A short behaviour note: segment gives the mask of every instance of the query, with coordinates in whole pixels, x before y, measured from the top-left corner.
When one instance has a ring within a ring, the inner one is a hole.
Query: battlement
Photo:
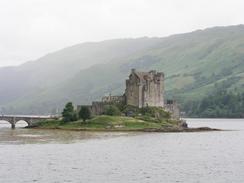
[[[124,96],[111,96],[111,94],[108,96],[106,96],[102,97],[102,102],[111,103],[120,103],[124,102]]]

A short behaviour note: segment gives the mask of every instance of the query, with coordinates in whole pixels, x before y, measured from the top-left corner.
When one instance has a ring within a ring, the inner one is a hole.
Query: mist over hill
[[[111,93],[116,95],[124,93],[125,81],[131,69],[134,68],[147,71],[153,69],[164,72],[166,76],[165,85],[166,94],[168,98],[176,99],[184,106],[185,103],[202,99],[215,91],[216,86],[222,86],[225,82],[224,89],[235,92],[243,92],[244,84],[244,25],[237,26],[217,27],[161,38],[118,39],[94,43],[85,43],[73,46],[47,55],[35,61],[28,62],[20,66],[0,68],[0,105],[4,113],[33,114],[46,114],[51,112],[58,108],[61,109],[66,102],[71,101],[77,104],[88,104],[94,100],[99,100],[101,96]]]

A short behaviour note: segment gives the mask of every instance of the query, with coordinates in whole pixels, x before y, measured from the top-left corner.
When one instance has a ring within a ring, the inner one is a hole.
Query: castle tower
[[[130,76],[129,74],[129,79],[126,80],[126,88],[125,92],[126,104],[129,105],[135,106],[140,108],[143,107],[150,106],[163,107],[164,105],[164,74],[161,72],[157,72],[153,70],[149,72],[139,72],[134,69],[132,69]]]

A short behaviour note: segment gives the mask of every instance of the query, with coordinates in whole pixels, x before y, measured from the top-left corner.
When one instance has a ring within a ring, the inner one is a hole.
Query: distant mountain
[[[135,68],[139,70],[147,70],[154,69],[165,72],[166,77],[165,86],[167,97],[176,99],[183,103],[188,101],[201,99],[211,93],[217,85],[226,81],[225,89],[237,92],[244,91],[244,25],[237,25],[239,26],[216,27],[184,34],[175,35],[163,38],[152,38],[122,39],[106,41],[95,43],[86,43],[67,48],[45,56],[35,61],[29,62],[18,67],[9,67],[0,69],[0,103],[4,111],[15,113],[37,114],[42,113],[48,113],[57,108],[61,109],[66,102],[71,101],[77,104],[87,104],[94,100],[98,100],[102,96],[109,93],[116,94],[122,94],[124,90],[125,81],[131,68]]]

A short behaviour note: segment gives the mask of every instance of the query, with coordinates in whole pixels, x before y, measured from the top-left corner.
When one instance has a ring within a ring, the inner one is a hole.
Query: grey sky
[[[34,60],[50,52],[75,44],[88,41],[97,41],[116,38],[124,38],[148,36],[151,37],[162,37],[172,34],[186,32],[214,26],[240,24],[244,23],[244,0],[143,0],[0,0],[0,66],[13,65],[19,64],[29,60]]]

